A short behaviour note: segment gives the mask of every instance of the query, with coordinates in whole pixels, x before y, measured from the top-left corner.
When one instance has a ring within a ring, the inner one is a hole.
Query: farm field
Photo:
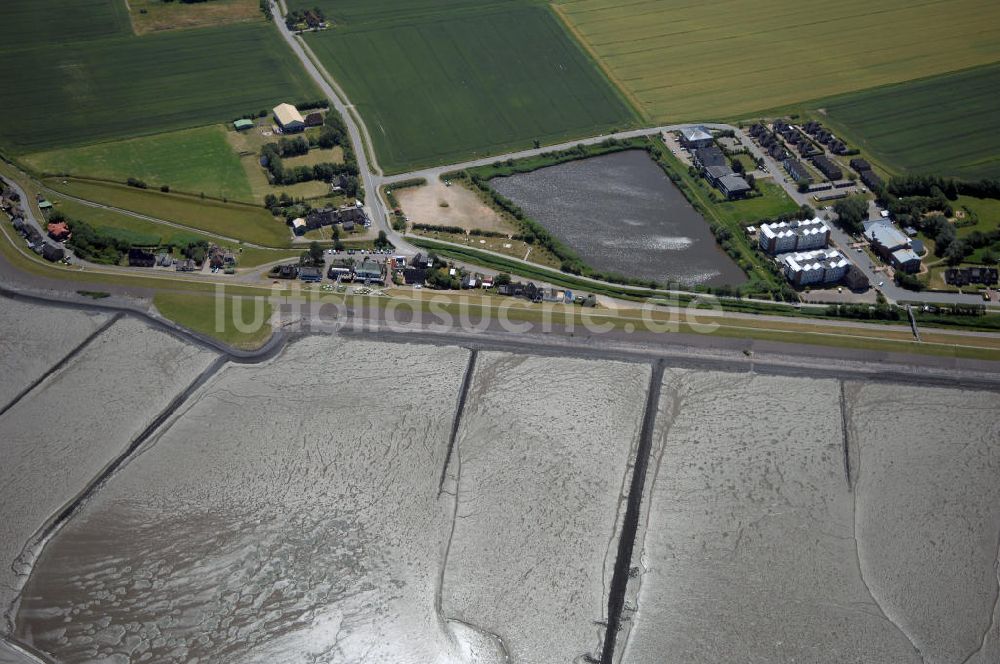
[[[285,248],[290,245],[290,235],[287,227],[261,207],[235,203],[225,203],[177,194],[164,194],[157,191],[143,190],[122,185],[75,179],[49,178],[44,183],[55,190],[72,196],[147,215],[186,226],[195,231],[199,230],[270,247]]]
[[[277,102],[315,99],[321,95],[271,25],[261,22],[210,28],[162,32],[141,37],[123,36],[64,43],[55,48],[49,45],[15,48],[0,45],[0,58],[4,60],[5,85],[0,88],[0,105],[5,108],[4,122],[0,126],[0,144],[18,154],[77,146],[227,121],[244,114],[270,108]],[[42,4],[50,8],[57,0],[46,0]]]
[[[211,2],[165,2],[161,0],[128,0],[133,29],[137,34],[174,29],[211,26],[229,23],[262,20],[263,15],[258,0],[215,0]]]
[[[475,6],[466,2],[441,0],[420,2],[413,8],[396,3],[370,10],[358,3],[345,3],[348,20],[331,30],[305,37],[323,64],[340,83],[365,120],[384,171],[399,172],[418,166],[445,163],[521,148],[530,148],[535,140],[546,143],[605,132],[634,124],[635,114],[545,6],[531,2],[493,2]]]
[[[804,3],[793,0],[764,0],[757,2],[690,3],[677,0],[556,0],[555,9],[647,119],[655,122],[741,118],[753,113],[800,102],[963,69],[1000,60],[1000,4],[989,0],[960,0],[915,4],[907,0],[847,0],[835,3]]]
[[[34,46],[43,41],[55,44],[61,44],[70,41],[81,41],[130,34],[131,29],[128,12],[122,0],[3,0],[3,19],[0,23],[0,54],[7,50],[12,51]]]
[[[863,149],[891,173],[924,173],[975,179],[1000,177],[1000,133],[995,125],[1000,113],[1000,65],[993,65],[852,94],[812,103],[810,114],[825,122]]]
[[[227,130],[221,125],[204,127],[82,147],[25,155],[21,160],[41,174],[66,174],[125,182],[130,177],[138,178],[154,188],[167,185],[174,191],[249,202],[253,201],[251,187],[237,154],[227,140]]]

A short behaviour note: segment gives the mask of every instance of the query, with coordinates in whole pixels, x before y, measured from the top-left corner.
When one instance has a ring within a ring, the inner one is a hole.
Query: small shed
[[[249,119],[238,119],[233,124],[234,128],[238,131],[242,131],[254,128],[254,122]]]

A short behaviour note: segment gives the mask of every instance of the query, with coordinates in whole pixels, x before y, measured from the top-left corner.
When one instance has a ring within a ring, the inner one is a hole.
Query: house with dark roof
[[[128,264],[132,267],[154,267],[156,262],[156,257],[154,253],[148,249],[136,247],[131,247],[128,253]]]
[[[843,175],[842,169],[834,162],[824,155],[817,155],[811,160],[814,165],[824,176],[830,180],[838,180],[842,179]]]
[[[871,170],[871,166],[869,162],[861,158],[852,158],[849,163],[851,168],[860,175],[865,171]]]
[[[882,179],[872,170],[866,170],[861,172],[860,173],[860,177],[863,183],[871,190],[876,190],[884,184]]]
[[[355,281],[375,282],[384,283],[385,275],[382,265],[373,259],[366,258],[362,263],[354,268],[354,277]]]
[[[298,277],[302,282],[316,283],[322,281],[323,275],[322,268],[313,266],[301,266],[298,271]]]
[[[706,167],[704,170],[705,177],[714,185],[722,178],[733,174],[732,170],[728,164],[724,164],[720,165],[714,165]]]
[[[947,284],[958,286],[965,286],[970,284],[995,285],[998,283],[998,272],[997,268],[975,267],[968,268],[950,268],[945,271],[945,280]]]
[[[749,183],[741,176],[735,174],[731,174],[723,177],[717,181],[716,186],[731,200],[745,197],[751,190]]]
[[[789,158],[784,160],[783,165],[786,171],[794,182],[801,182],[812,183],[813,179],[806,166],[796,159]]]
[[[703,168],[714,166],[728,165],[727,159],[721,149],[713,145],[708,147],[696,149],[692,153],[695,164]]]
[[[427,276],[427,269],[420,267],[407,267],[402,272],[404,283],[408,285],[422,285],[425,283]]]
[[[62,260],[65,256],[65,250],[60,246],[46,242],[42,249],[42,257],[51,262],[56,262]]]

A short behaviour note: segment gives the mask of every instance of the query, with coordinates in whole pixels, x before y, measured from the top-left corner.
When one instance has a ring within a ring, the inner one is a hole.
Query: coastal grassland
[[[210,2],[187,3],[183,2],[165,2],[161,0],[127,0],[134,32],[141,35],[146,33],[173,29],[202,27],[232,23],[264,20],[258,0],[214,0]]]
[[[972,67],[1000,60],[1000,4],[990,0],[914,3],[909,0],[846,0],[834,3],[804,3],[793,0],[763,0],[756,2],[691,3],[674,0],[556,0],[555,10],[648,120],[657,122],[738,118],[775,107]]]
[[[316,99],[320,94],[273,27],[264,23],[245,23],[221,27],[162,32],[141,37],[125,36],[55,44],[44,41],[23,48],[0,50],[4,62],[5,82],[0,88],[0,104],[4,109],[4,121],[0,125],[0,144],[17,154],[70,147],[227,121],[247,113],[269,108],[277,102]]]
[[[125,182],[129,178],[137,178],[156,188],[166,184],[171,190],[197,195],[201,193],[214,198],[253,202],[251,187],[239,157],[228,142],[226,129],[221,124],[81,147],[24,155],[20,160],[41,174],[64,174]]]
[[[207,295],[194,295],[187,293],[159,292],[153,298],[154,305],[161,315],[186,328],[214,338],[236,348],[251,350],[261,347],[271,337],[272,329],[269,321],[273,310],[272,304],[263,298],[245,297],[218,297]],[[222,317],[225,323],[220,328],[217,324],[217,309],[221,306],[225,307]],[[233,324],[234,316],[247,324],[248,330],[242,331]],[[260,325],[250,325],[251,321],[263,317]]]
[[[57,195],[50,195],[48,199],[55,204],[55,209],[70,219],[84,221],[96,229],[127,239],[137,245],[170,245],[179,246],[202,240],[228,248],[238,255],[238,266],[245,268],[254,267],[279,260],[297,257],[301,252],[297,250],[261,249],[248,247],[208,234],[143,219],[112,210],[92,207]]]
[[[860,147],[887,171],[898,174],[906,173],[929,174],[975,179],[1000,177],[1000,136],[995,123],[1000,115],[1000,64],[864,91],[810,103],[810,114],[822,121]]]
[[[549,143],[606,132],[635,123],[634,113],[545,5],[532,2],[490,2],[477,4],[441,0],[420,2],[413,8],[395,2],[393,13],[374,3],[354,4],[345,9],[353,19],[326,31],[307,35],[306,40],[324,66],[343,87],[367,124],[381,166],[390,173],[427,165],[453,162],[532,146],[534,141]]]
[[[229,203],[180,194],[165,194],[158,191],[144,190],[112,183],[77,179],[49,178],[44,184],[57,191],[72,196],[176,223],[190,228],[269,247],[286,248],[290,246],[290,234],[286,226],[261,207],[237,203]]]
[[[54,48],[68,41],[81,41],[128,34],[131,30],[128,13],[123,0],[4,0],[0,28],[0,53],[33,47],[43,42]]]

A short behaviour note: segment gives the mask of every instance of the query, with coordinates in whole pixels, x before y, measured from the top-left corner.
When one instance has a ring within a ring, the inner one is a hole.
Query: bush
[[[148,185],[143,181],[133,177],[129,177],[126,182],[128,186],[143,189],[147,189]]]

